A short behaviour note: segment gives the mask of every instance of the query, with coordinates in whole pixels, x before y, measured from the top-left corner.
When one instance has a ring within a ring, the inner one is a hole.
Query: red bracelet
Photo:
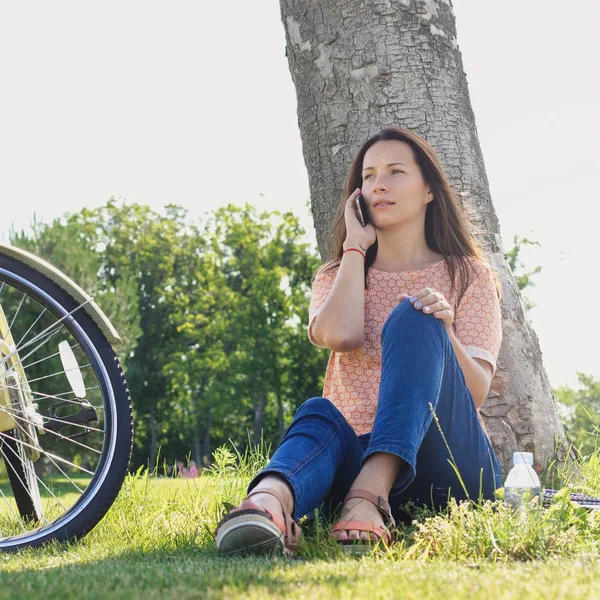
[[[355,251],[361,254],[362,255],[364,260],[366,260],[366,254],[361,250],[357,248],[349,248],[343,251],[343,254],[350,251]]]

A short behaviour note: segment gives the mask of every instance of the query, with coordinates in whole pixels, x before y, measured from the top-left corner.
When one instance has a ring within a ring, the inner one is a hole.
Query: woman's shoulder
[[[451,256],[445,259],[451,261],[456,269],[466,269],[470,277],[477,277],[485,273],[492,273],[492,269],[484,257],[470,256]]]
[[[484,257],[466,256],[465,259],[467,267],[467,272],[461,272],[459,278],[460,282],[464,279],[466,284],[465,288],[479,288],[489,290],[494,288],[499,299],[502,296],[500,280],[494,270]]]

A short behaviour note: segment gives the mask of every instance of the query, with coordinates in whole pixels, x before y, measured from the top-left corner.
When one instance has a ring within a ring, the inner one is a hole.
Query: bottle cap
[[[533,466],[533,454],[529,452],[513,452],[513,465],[522,464],[527,464]]]

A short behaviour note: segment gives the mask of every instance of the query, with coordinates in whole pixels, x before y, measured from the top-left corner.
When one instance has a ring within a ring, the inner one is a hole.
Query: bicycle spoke
[[[64,440],[68,440],[72,443],[77,445],[85,449],[100,455],[102,454],[101,451],[95,449],[88,446],[69,437],[45,428],[45,434],[50,433]],[[25,418],[20,416],[13,412],[4,410],[1,406],[0,409],[10,415],[13,419],[18,419],[30,425],[35,426],[35,424]],[[62,421],[69,424],[69,425],[76,426],[77,424],[70,423],[65,421]],[[52,418],[51,420],[61,422],[61,421],[56,418]],[[30,437],[27,431],[23,429],[24,433]],[[87,426],[81,425],[78,426],[85,428]],[[101,432],[101,430],[95,430]]]
[[[41,392],[30,390],[31,396],[38,396],[32,398],[32,401],[36,403],[49,399],[53,399],[77,405],[81,405],[81,401],[75,397],[73,398],[62,398],[67,394],[72,394],[72,391],[65,392],[57,395],[45,394]],[[12,389],[16,390],[21,389],[17,386],[13,385],[4,385],[0,386],[0,390],[5,389]],[[90,404],[95,410],[105,410],[103,406]],[[101,386],[94,386],[85,389],[86,391],[98,389]],[[5,405],[7,408],[15,406],[20,403],[12,403]]]
[[[54,327],[55,327],[59,324],[61,325],[60,329],[65,326],[63,322],[83,307],[90,303],[93,300],[90,298],[62,317],[23,345],[10,353],[0,361],[0,366],[4,365],[8,359],[18,352],[20,353],[21,351],[34,343]],[[49,337],[52,337],[55,332]]]
[[[28,466],[31,462],[25,457],[21,456],[9,445],[2,443],[2,448],[7,447],[12,452],[19,463],[23,467],[23,471],[26,471],[29,467],[29,475],[33,474],[36,479],[39,479],[34,469]],[[7,460],[13,465],[12,470],[22,487],[28,494],[35,506],[35,500],[33,492],[30,489],[30,482],[23,481],[17,472],[12,462],[6,456],[6,455],[2,449],[2,453],[6,466]],[[19,444],[20,440],[14,438],[11,438]],[[44,519],[43,510],[40,515],[42,519]],[[27,473],[24,474],[27,480]],[[38,489],[38,497],[39,495],[39,487]]]
[[[19,313],[24,301],[26,297],[26,293],[23,293],[21,300],[17,309],[14,315],[9,327],[9,331],[12,331],[13,326],[16,319]]]
[[[32,392],[32,393],[41,395],[53,398],[57,398],[57,399],[68,394],[73,394],[72,390],[69,390],[69,391],[53,395],[41,394],[43,393],[36,392]],[[86,392],[98,389],[100,389],[100,386],[91,386],[86,388]],[[104,407],[99,407],[95,406],[94,408],[100,408],[102,409]],[[75,398],[71,398],[70,400],[75,400],[76,396]]]
[[[9,509],[12,513],[16,520],[25,534],[27,532],[27,530],[24,525],[23,525],[21,516],[16,514],[16,513],[7,497],[6,497],[4,493],[0,488],[0,495],[4,498],[5,502]],[[2,453],[3,455],[3,453],[0,449],[0,453]]]
[[[16,344],[17,348],[19,348],[24,340],[43,315],[48,311],[45,307],[44,309],[38,316],[34,322],[29,328],[26,333],[22,336],[18,343]]]
[[[2,454],[5,464],[6,469],[7,460],[11,465],[13,464],[6,456],[4,449],[5,446],[9,448],[14,455],[14,450],[9,446],[3,443],[0,449],[0,453]],[[26,489],[28,488],[27,484],[21,478],[20,476],[13,467],[13,473],[16,477],[23,488]],[[23,462],[20,456],[16,456],[20,463]]]
[[[47,357],[28,364],[26,365],[22,364],[22,366],[25,371],[32,366],[40,364],[55,357],[60,356],[60,352],[57,352]],[[79,347],[79,344],[76,344],[70,347],[73,349]]]
[[[87,364],[80,367],[74,367],[74,368],[61,371],[48,375],[43,376],[38,378],[28,380],[29,384],[39,381],[60,375],[72,371],[79,369],[80,370],[86,368],[91,367],[91,364]]]
[[[24,360],[36,352],[40,348],[44,345],[49,341],[63,329],[64,325],[62,325],[53,332],[37,346],[23,357],[22,358],[17,355],[18,359],[16,363],[4,372],[9,375],[13,373],[17,366],[21,365],[23,360]],[[13,356],[17,353],[17,349],[8,355],[0,361],[0,369],[4,366],[9,357]]]
[[[33,474],[35,478],[62,507],[62,508],[66,510],[66,507],[58,498],[46,484],[41,479],[35,472],[35,469],[26,463],[32,461],[21,461],[21,463],[25,469],[30,469],[30,474]],[[7,437],[10,439],[12,439],[18,443],[22,443],[22,440],[17,440],[8,436],[4,436],[4,434],[0,432],[0,436]],[[20,460],[20,458],[17,454],[12,447],[8,446],[11,451],[15,454],[16,458]],[[32,499],[33,499],[31,492],[29,492]],[[24,488],[28,489],[29,485]]]
[[[93,431],[104,433],[104,430],[99,429],[88,425],[84,425],[77,423],[72,423],[68,421],[55,417],[51,417],[38,413],[43,419],[47,419],[51,420],[55,422],[59,422],[67,424],[74,427],[79,427],[83,429],[87,429]],[[9,405],[0,405],[0,412],[4,412],[13,418],[17,415],[15,410],[9,410],[13,407],[17,406],[17,402]],[[37,426],[34,421],[27,421],[27,423],[32,425]],[[81,402],[72,402],[80,407],[81,407]],[[19,418],[24,419],[24,416]],[[88,406],[92,406],[91,404]]]
[[[47,453],[44,453],[44,456],[48,457],[49,459],[52,463],[75,488],[81,493],[84,491],[79,488],[79,487],[69,476],[60,466],[57,462],[52,459]]]
[[[5,407],[0,406],[0,411],[4,412],[10,416],[13,420],[15,423],[15,426],[20,430],[29,438],[31,438],[31,436],[29,433],[21,424],[14,420],[14,418],[17,415],[10,411],[7,411]]]
[[[69,476],[60,466],[57,462],[52,459],[47,453],[44,453],[44,456],[48,457],[49,459],[52,463],[63,475],[69,482],[74,487],[81,493],[84,491],[69,477]],[[24,485],[20,478],[19,479],[22,485]],[[37,474],[36,477],[37,479]]]
[[[72,467],[92,476],[94,475],[94,473],[85,468],[65,459],[62,458],[50,452],[44,451],[45,456],[53,458],[62,463]],[[4,432],[0,432],[0,437],[13,440],[27,447],[31,448],[35,450],[39,450],[39,449],[30,444],[27,443],[20,440],[16,440]]]

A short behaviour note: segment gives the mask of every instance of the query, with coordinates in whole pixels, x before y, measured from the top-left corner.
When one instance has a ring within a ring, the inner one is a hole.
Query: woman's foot
[[[401,457],[386,453],[377,452],[368,457],[353,484],[344,501],[340,518],[334,529],[333,535],[336,540],[342,543],[350,543],[354,540],[359,540],[363,542],[375,542],[384,535],[387,541],[391,541],[391,536],[387,530],[388,525],[395,525],[387,498],[390,490],[403,464]],[[347,528],[344,523],[348,524]]]
[[[252,491],[252,501],[256,504],[266,509],[272,514],[277,514],[283,518],[283,514],[292,516],[294,505],[292,493],[288,485],[284,481],[277,477],[271,476],[267,476],[260,481]],[[270,493],[261,493],[261,489],[267,492],[274,492],[283,501],[281,502],[276,497]]]
[[[356,522],[356,521],[381,527],[385,527],[384,519],[374,503],[364,498],[356,497],[351,498],[344,502],[341,514],[337,524],[340,528],[334,532],[334,538],[340,542],[350,540],[360,540],[366,542],[375,541],[381,537],[371,531],[342,528],[345,522]]]
[[[291,518],[293,507],[293,493],[285,481],[277,477],[269,476],[263,479],[248,495],[237,508],[232,509],[220,522],[215,533],[218,551],[224,554],[243,554],[292,553],[296,550],[301,530]]]

